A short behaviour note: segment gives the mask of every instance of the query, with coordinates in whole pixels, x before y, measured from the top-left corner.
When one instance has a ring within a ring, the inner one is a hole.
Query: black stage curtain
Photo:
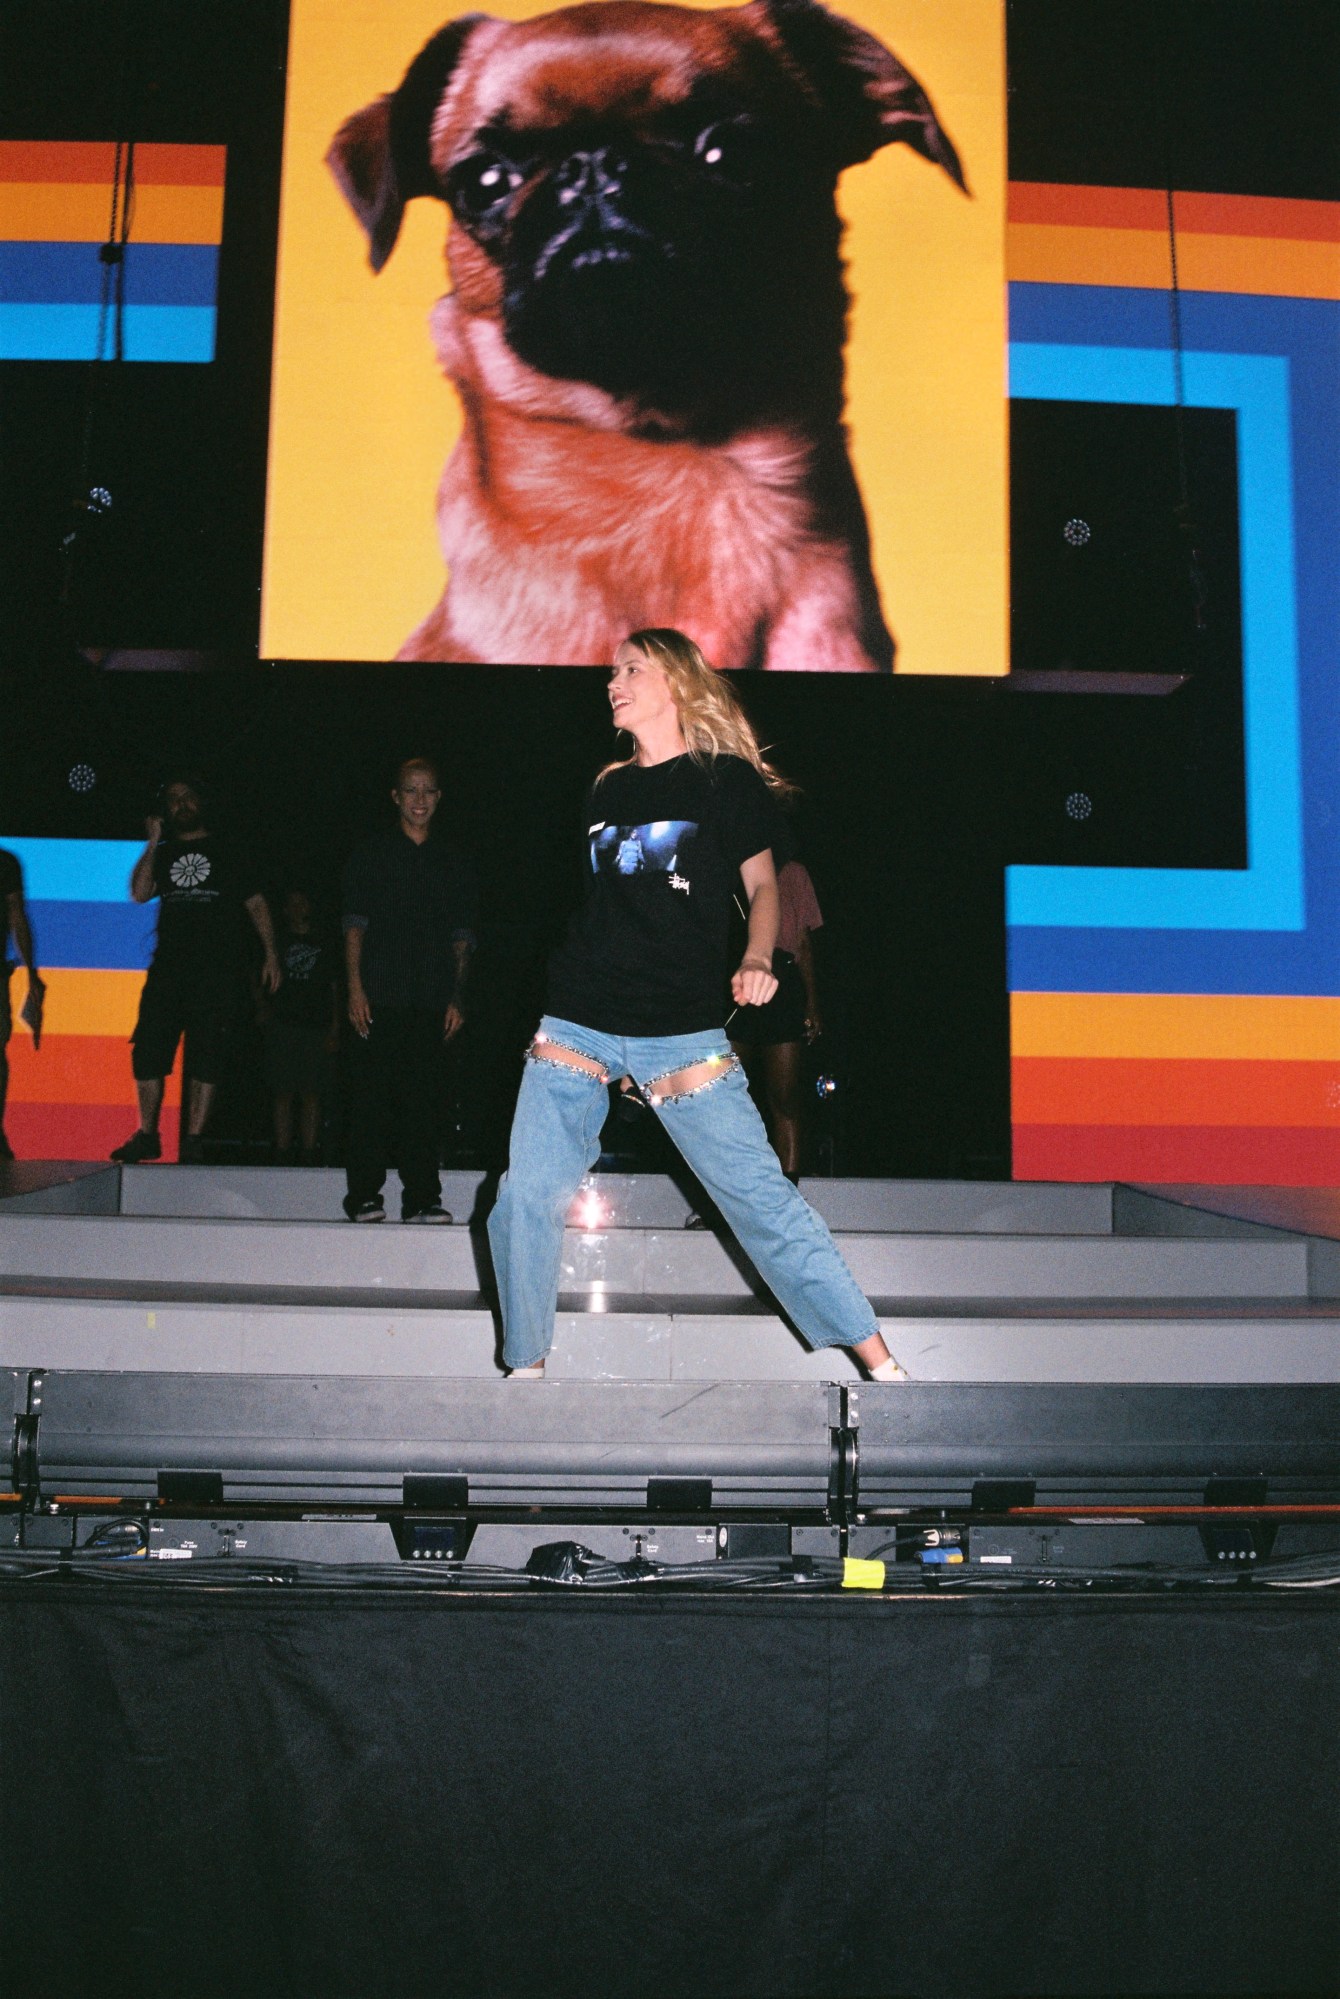
[[[1333,1992],[1340,1968],[1336,1723],[1340,1604],[1320,1594],[1154,1599],[594,1598],[186,1588],[174,1581],[0,1587],[0,1748],[6,1835],[0,1874],[0,1975],[5,1995],[445,1999],[445,1995],[905,1995]]]

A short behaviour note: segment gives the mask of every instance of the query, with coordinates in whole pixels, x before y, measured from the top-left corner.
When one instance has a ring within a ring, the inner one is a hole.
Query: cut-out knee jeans
[[[504,1324],[504,1364],[513,1369],[542,1360],[552,1343],[566,1214],[583,1177],[595,1163],[608,1104],[607,1081],[630,1075],[649,1098],[656,1115],[792,1322],[812,1347],[854,1346],[879,1331],[875,1315],[844,1262],[826,1225],[783,1174],[741,1071],[722,1031],[666,1037],[617,1037],[546,1015],[525,1069],[511,1135],[509,1161],[488,1226]],[[723,1063],[720,1075],[683,1096],[653,1087],[681,1071],[714,1059]],[[543,1039],[595,1061],[601,1074],[544,1057]]]

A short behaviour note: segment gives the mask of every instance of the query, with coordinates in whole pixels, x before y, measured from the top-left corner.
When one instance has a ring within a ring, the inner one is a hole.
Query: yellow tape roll
[[[886,1564],[881,1560],[862,1559],[846,1557],[843,1563],[842,1588],[849,1588],[879,1590],[883,1588]]]

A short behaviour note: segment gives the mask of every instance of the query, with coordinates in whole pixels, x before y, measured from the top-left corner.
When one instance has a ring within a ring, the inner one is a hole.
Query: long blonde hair
[[[733,755],[751,764],[779,799],[790,799],[798,789],[768,762],[731,683],[708,662],[698,645],[684,633],[672,628],[645,628],[630,633],[624,643],[637,649],[665,672],[690,757],[708,767],[718,755]],[[599,772],[596,781],[636,760],[632,757],[613,761]]]

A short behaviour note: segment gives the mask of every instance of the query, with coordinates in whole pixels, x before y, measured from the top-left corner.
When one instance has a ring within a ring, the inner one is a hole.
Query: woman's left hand
[[[778,983],[769,963],[761,958],[746,956],[731,980],[731,990],[737,1006],[766,1004],[777,991]]]

